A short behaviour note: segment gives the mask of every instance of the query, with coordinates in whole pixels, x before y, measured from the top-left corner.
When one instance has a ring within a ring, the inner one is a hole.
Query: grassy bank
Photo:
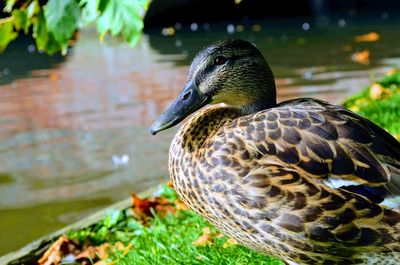
[[[103,265],[104,264],[203,264],[263,264],[268,265],[285,264],[280,260],[265,256],[238,245],[215,229],[206,221],[185,207],[179,200],[174,190],[168,186],[162,186],[154,199],[141,199],[132,195],[132,208],[122,211],[115,211],[100,222],[88,228],[78,231],[72,231],[65,236],[59,238],[41,259],[39,264],[66,264],[70,263]],[[375,83],[344,102],[344,106],[358,113],[384,128],[400,140],[400,71],[393,71],[379,82]]]
[[[116,211],[107,216],[104,220],[88,228],[78,231],[71,231],[66,236],[60,237],[50,250],[45,254],[39,264],[94,264],[100,265],[111,264],[120,264],[125,265],[138,264],[243,264],[284,265],[282,261],[262,255],[239,245],[222,234],[214,228],[205,220],[186,208],[179,200],[174,190],[168,186],[161,186],[157,197],[143,200],[133,195],[132,200],[132,208],[122,211]],[[57,261],[52,263],[48,261]]]
[[[400,70],[392,70],[382,80],[371,85],[347,100],[343,104],[343,106],[367,118],[385,129],[398,139],[400,140]]]

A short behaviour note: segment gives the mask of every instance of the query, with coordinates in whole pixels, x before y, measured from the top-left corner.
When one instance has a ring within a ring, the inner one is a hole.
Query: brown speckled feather
[[[242,244],[261,252],[304,264],[400,264],[400,211],[382,206],[364,194],[344,188],[335,188],[330,184],[338,180],[346,181],[356,186],[383,189],[382,198],[400,195],[400,144],[386,132],[370,122],[343,108],[320,101],[308,99],[302,99],[283,102],[276,107],[243,117],[232,107],[215,106],[198,112],[183,126],[173,140],[170,151],[169,169],[176,189],[184,201],[195,211]]]
[[[388,185],[393,187],[393,191],[400,191],[400,144],[386,132],[377,126],[365,119],[343,108],[312,99],[301,99],[281,103],[275,108],[258,113],[252,117],[243,117],[251,123],[255,120],[265,118],[263,123],[257,124],[260,131],[265,131],[267,135],[264,139],[250,136],[249,140],[274,144],[276,151],[273,158],[289,167],[294,168],[314,177],[322,179],[339,178],[352,181],[370,186]],[[281,134],[280,138],[272,137],[277,134]],[[271,132],[270,128],[279,127]]]

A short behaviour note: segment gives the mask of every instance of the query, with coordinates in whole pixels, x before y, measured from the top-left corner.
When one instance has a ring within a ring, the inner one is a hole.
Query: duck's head
[[[276,102],[275,82],[272,72],[260,51],[253,45],[247,41],[239,40],[227,40],[213,44],[202,50],[198,53],[191,64],[187,81],[182,91],[175,100],[157,119],[151,126],[150,131],[153,134],[171,127],[177,124],[191,114],[208,104],[224,103],[227,105],[237,108],[243,115],[253,113],[274,106]]]

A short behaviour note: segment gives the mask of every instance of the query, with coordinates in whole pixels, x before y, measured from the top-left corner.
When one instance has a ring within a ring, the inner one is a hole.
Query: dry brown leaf
[[[207,234],[202,234],[200,237],[195,240],[192,244],[196,246],[200,246],[211,245],[213,242],[213,237],[211,235]]]
[[[114,244],[114,249],[119,250],[117,251],[121,251],[125,250],[125,246],[122,242],[118,241]]]
[[[147,198],[148,199],[143,199],[139,198],[136,194],[132,193],[131,195],[132,201],[132,213],[137,219],[143,223],[147,221],[148,217],[152,216],[151,209],[153,209],[158,215],[159,213],[162,217],[168,213],[175,213],[176,210],[171,200],[161,197],[156,197],[151,199]]]
[[[133,213],[137,215],[147,215],[147,216],[151,215],[151,213],[150,209],[153,208],[154,208],[154,202],[150,201],[150,199],[143,199],[139,198],[136,194],[132,193],[131,196],[132,201],[132,205]]]
[[[214,236],[217,238],[221,238],[224,237],[224,234],[220,233],[218,233]]]
[[[192,243],[193,245],[197,246],[201,246],[210,245],[213,243],[213,239],[216,233],[213,233],[210,228],[211,227],[207,227],[203,228],[203,234]]]
[[[211,235],[212,233],[211,228],[210,227],[206,227],[204,228],[203,229],[203,234]]]
[[[386,89],[381,85],[377,83],[376,83],[372,85],[370,89],[370,97],[373,99],[380,99],[386,96],[390,96],[391,95],[391,91],[390,89]]]
[[[172,181],[168,181],[166,185],[171,188],[174,188],[174,186]]]
[[[81,261],[82,261],[89,258],[97,256],[96,255],[96,251],[95,247],[91,246],[90,246],[75,256],[75,259]]]
[[[155,210],[156,213],[162,215],[160,216],[164,216],[169,213],[174,213],[176,212],[176,208],[172,203],[171,201],[167,200],[165,201],[169,201],[167,203],[163,203],[163,204],[156,205]]]
[[[79,262],[79,264],[86,264],[88,265],[98,261],[107,259],[110,247],[110,243],[105,243],[101,245],[97,246],[93,246],[87,243],[80,245],[76,242],[63,235],[56,240],[43,255],[38,261],[38,265],[57,265],[61,264],[64,258],[68,255],[72,255],[75,261]]]
[[[176,202],[176,209],[179,210],[189,210],[188,206],[183,202],[179,200],[177,201]]]
[[[103,260],[107,259],[108,255],[109,254],[107,254],[110,248],[110,244],[108,243],[104,243],[104,244],[97,246],[84,246],[81,252],[80,252],[75,256],[76,260],[82,263],[86,262],[86,263],[91,261],[89,260]]]
[[[379,40],[380,39],[380,35],[378,33],[374,32],[370,32],[370,33],[362,35],[355,36],[354,39],[355,42],[375,42]]]
[[[370,53],[369,49],[365,49],[365,50],[358,52],[353,53],[350,58],[352,61],[357,63],[364,64],[366,65],[370,63]]]
[[[227,248],[238,244],[238,242],[231,238],[230,238],[224,243],[223,248]]]
[[[106,261],[102,260],[99,261],[93,264],[96,265],[108,265]]]
[[[38,261],[38,265],[55,265],[60,264],[62,260],[67,254],[70,254],[77,251],[77,244],[73,241],[68,238],[68,237],[64,235],[62,236],[61,236],[52,244]]]
[[[111,247],[109,243],[104,243],[101,245],[96,247],[97,249],[96,253],[99,258],[100,256],[100,259],[104,260],[108,258],[108,255],[110,247]]]

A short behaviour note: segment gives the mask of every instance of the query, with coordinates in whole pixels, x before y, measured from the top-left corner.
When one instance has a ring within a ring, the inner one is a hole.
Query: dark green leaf
[[[11,22],[6,22],[6,20],[1,20],[1,27],[0,51],[4,50],[10,41],[16,38],[16,33],[22,31],[27,35],[32,25],[33,27],[33,35],[36,41],[37,49],[45,52],[51,54],[61,51],[65,54],[69,45],[80,25],[86,25],[97,20],[97,26],[101,40],[108,33],[114,36],[118,35],[122,36],[130,45],[134,45],[139,40],[143,25],[142,19],[144,14],[148,7],[150,0],[50,0],[46,1],[34,0],[19,2],[15,0],[3,0],[5,4],[4,12],[12,13]]]
[[[13,20],[9,18],[5,19],[0,20],[0,52],[3,52],[11,41],[13,41],[18,35],[14,30],[13,24]]]
[[[98,8],[101,14],[102,13],[103,13],[109,1],[110,0],[100,0],[99,4],[99,8]]]
[[[29,28],[31,24],[31,22],[28,18],[28,14],[26,11],[17,9],[12,11],[12,15],[14,19],[14,26],[17,31],[23,30],[25,33],[26,35],[29,31]]]
[[[103,12],[97,21],[97,29],[100,35],[100,39],[103,39],[106,33],[111,29],[111,25],[115,10],[115,2],[114,0],[110,0],[106,6]]]
[[[80,2],[80,6],[82,6],[82,13],[83,23],[86,25],[90,23],[94,22],[100,12],[99,11],[100,0],[81,0]]]
[[[80,15],[80,9],[78,3],[74,0],[49,0],[44,8],[44,15],[46,20],[46,24],[48,31],[52,33],[56,41],[62,45],[62,46],[66,46],[68,41],[71,39],[72,35],[77,29],[79,23]]]
[[[38,50],[47,52],[49,54],[53,54],[61,50],[66,48],[65,46],[61,46],[55,39],[52,33],[47,31],[46,21],[42,10],[40,10],[35,22],[33,30],[37,48]]]
[[[43,51],[46,49],[49,37],[48,35],[46,23],[44,16],[42,11],[40,11],[35,22],[33,30],[37,48],[39,51]]]
[[[143,28],[143,23],[141,18],[143,13],[147,9],[148,1],[114,0],[109,0],[105,6],[103,11],[97,22],[97,27],[101,40],[107,32],[111,32],[112,35],[117,35],[122,33],[126,41],[132,45],[136,43],[140,36],[140,33]]]

